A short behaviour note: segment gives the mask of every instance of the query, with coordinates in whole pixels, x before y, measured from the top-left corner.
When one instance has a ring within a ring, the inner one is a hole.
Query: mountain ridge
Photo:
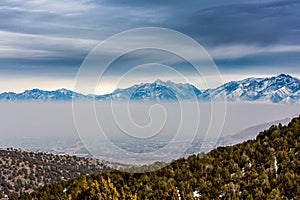
[[[260,101],[264,102],[296,104],[300,103],[300,80],[297,78],[287,74],[279,74],[281,75],[263,78],[256,78],[252,77],[237,81],[231,81],[223,84],[215,88],[210,88],[205,90],[201,90],[189,83],[175,83],[169,80],[167,81],[163,81],[159,79],[151,83],[144,83],[136,84],[127,88],[122,89],[118,88],[111,93],[102,95],[86,95],[69,90],[64,88],[50,91],[45,90],[41,90],[37,88],[30,90],[26,90],[22,93],[6,92],[0,94],[0,101],[4,102],[15,101],[66,101],[75,100],[120,101],[151,102],[163,101],[161,102],[184,100],[215,101],[221,101],[225,99],[230,102],[237,102],[244,101],[251,102]]]

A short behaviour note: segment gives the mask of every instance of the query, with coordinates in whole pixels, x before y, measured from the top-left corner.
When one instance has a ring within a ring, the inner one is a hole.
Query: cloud
[[[108,1],[82,0],[75,1],[67,0],[43,0],[39,1],[3,0],[0,4],[0,72],[15,75],[20,68],[23,73],[36,75],[62,76],[68,74],[74,75],[85,57],[98,43],[115,34],[129,29],[147,26],[156,26],[174,29],[190,36],[201,44],[215,60],[222,72],[239,73],[253,72],[253,68],[264,74],[271,69],[282,70],[287,73],[299,73],[298,58],[300,54],[300,12],[300,2],[296,0],[275,0],[253,1],[247,0],[243,1],[231,0],[224,2],[215,0],[191,1],[162,1],[156,0],[149,2],[142,2],[138,0],[133,0],[128,2],[115,0]],[[153,58],[145,52],[131,57],[146,62],[152,59],[158,62],[174,64],[180,64],[180,60],[169,57],[159,57]],[[178,41],[174,41],[173,48],[184,49],[191,54],[193,59],[198,60],[204,59],[195,50]],[[136,35],[134,39],[139,42],[145,39],[151,43],[151,38],[146,38],[142,35]],[[117,46],[108,51],[106,55],[113,55],[120,51]]]
[[[0,18],[0,28],[3,30],[25,33],[38,34],[56,35],[67,37],[78,37],[92,39],[104,39],[113,34],[129,28],[133,28],[142,25],[153,24],[164,20],[166,14],[159,9],[151,9],[130,7],[130,5],[123,6],[117,5],[111,5],[101,1],[94,1],[82,0],[76,1],[66,0],[62,1],[56,0],[47,0],[37,1],[31,0],[23,2],[25,1],[15,1],[4,1],[0,3],[1,14],[2,18]]]
[[[9,10],[23,12],[49,13],[52,13],[64,15],[70,15],[78,13],[84,11],[92,9],[94,6],[91,1],[85,0],[74,1],[70,0],[62,0],[64,1],[56,0],[38,0],[40,1],[30,0],[25,1],[19,0],[15,0],[9,1],[5,0],[2,2],[2,6],[0,6],[1,11],[2,10]]]
[[[224,5],[201,9],[191,14],[180,28],[198,39],[205,44],[211,46],[215,46],[229,44],[240,44],[273,45],[279,43],[281,44],[295,42],[299,43],[300,41],[298,36],[300,28],[299,19],[300,15],[298,11],[300,7],[300,1],[288,0],[286,1],[272,1],[251,3],[247,2],[231,3],[230,2]]]
[[[291,53],[300,52],[300,45],[271,45],[267,46],[249,45],[244,45],[238,44],[240,45],[236,45],[232,44],[234,45],[225,45],[219,46],[210,50],[210,53],[214,59],[231,59],[244,57],[248,56],[269,54],[276,53],[282,53],[289,52]]]
[[[47,59],[55,57],[73,58],[84,53],[88,52],[95,46],[100,42],[96,40],[91,40],[76,38],[68,38],[52,36],[33,34],[29,34],[13,32],[5,31],[0,31],[0,37],[6,39],[0,41],[0,58],[19,59],[17,58],[30,59]]]

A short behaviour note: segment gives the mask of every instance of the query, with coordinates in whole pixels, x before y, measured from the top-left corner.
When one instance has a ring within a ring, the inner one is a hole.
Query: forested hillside
[[[89,174],[97,173],[101,171],[109,169],[109,164],[98,160],[84,158],[66,155],[53,155],[55,154],[36,152],[10,148],[6,149],[0,149],[0,198],[6,195],[10,195],[12,193],[19,193],[30,192],[46,184],[55,183],[72,178],[78,177]]]
[[[187,158],[182,158],[159,170],[154,172],[134,174],[116,171],[83,177],[62,182],[58,184],[50,185],[44,187],[35,192],[21,196],[19,199],[76,199],[80,200],[101,199],[202,199],[300,199],[300,157],[299,153],[300,143],[300,117],[294,119],[286,126],[273,126],[269,129],[259,134],[256,139],[232,146],[218,148],[203,156],[194,155]]]

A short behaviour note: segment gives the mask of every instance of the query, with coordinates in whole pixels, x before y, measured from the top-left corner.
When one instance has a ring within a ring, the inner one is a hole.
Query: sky
[[[104,1],[94,0],[25,0],[1,0],[0,8],[0,92],[9,91],[21,92],[26,89],[38,88],[49,90],[61,88],[73,89],[76,75],[83,61],[97,45],[114,35],[131,29],[147,27],[159,27],[174,30],[186,35],[199,43],[211,57],[220,72],[222,81],[237,80],[248,77],[262,77],[285,73],[300,77],[300,11],[300,2],[296,0],[247,0],[241,1],[229,0],[225,2],[216,0],[166,1],[155,0],[151,1],[133,0],[129,1],[115,0]],[[102,86],[97,93],[109,93],[117,87],[116,81],[120,79],[120,75],[124,70],[128,60],[141,59],[141,63],[147,64],[147,57],[154,57],[157,63],[166,59],[176,60],[173,54],[162,57],[157,53],[138,52],[134,55],[129,55],[115,64],[115,68],[107,73]],[[118,87],[126,87],[135,83],[153,81],[158,78],[165,80],[181,81],[177,77],[150,64],[144,73],[134,73],[125,80]],[[180,70],[190,76],[191,83],[201,88],[199,77],[191,72],[187,63],[177,62],[174,68],[181,66]],[[183,44],[174,40],[174,47],[183,48]]]

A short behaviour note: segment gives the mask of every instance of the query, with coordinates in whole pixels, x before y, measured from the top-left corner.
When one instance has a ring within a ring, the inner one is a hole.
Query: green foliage
[[[32,191],[41,186],[46,184],[57,183],[63,180],[74,178],[90,174],[98,173],[101,171],[106,171],[110,169],[107,163],[98,160],[65,155],[58,155],[47,153],[28,151],[17,149],[9,148],[5,150],[0,148],[0,199],[6,195],[11,196],[13,192],[19,194]]]
[[[300,117],[292,120],[288,126],[273,126],[269,129],[259,134],[255,140],[250,140],[238,145],[224,147],[220,147],[203,156],[193,155],[187,158],[182,158],[154,172],[142,173],[128,173],[119,171],[107,172],[66,181],[53,185],[49,185],[39,189],[35,192],[18,197],[18,199],[63,199],[105,199],[178,199],[179,195],[183,199],[296,199],[300,199],[300,156],[299,152],[300,146]],[[193,195],[196,190],[200,196]]]

